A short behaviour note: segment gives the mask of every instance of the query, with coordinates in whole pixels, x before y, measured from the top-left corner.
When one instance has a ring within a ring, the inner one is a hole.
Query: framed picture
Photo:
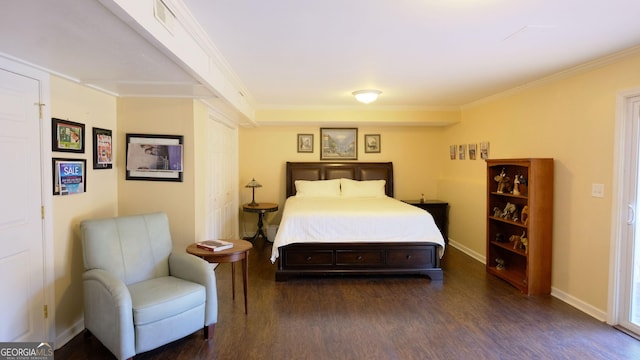
[[[297,152],[300,153],[312,153],[313,151],[313,145],[314,135],[312,134],[298,134],[297,137]]]
[[[84,153],[85,135],[85,125],[83,124],[60,119],[52,118],[52,151]]]
[[[107,129],[95,128],[92,129],[93,137],[93,169],[111,169],[113,164],[112,149],[112,131]]]
[[[450,158],[451,160],[455,160],[456,158],[457,145],[451,145],[449,146],[450,154]]]
[[[469,144],[468,147],[469,160],[476,160],[477,150],[477,144],[473,143],[475,144]]]
[[[357,160],[357,128],[320,128],[321,148],[320,160]]]
[[[480,142],[480,155],[481,159],[485,160],[489,158],[489,142]]]
[[[126,180],[167,181],[183,182],[183,136],[171,135],[139,134],[126,134],[126,146],[127,150],[126,159]]]
[[[463,145],[459,145],[459,149],[458,156],[459,160],[465,160],[466,156],[467,145],[465,144],[461,144]]]
[[[83,193],[86,191],[86,159],[74,159],[52,158],[53,190],[53,195],[71,195]]]
[[[380,134],[364,134],[364,139],[365,153],[380,153],[381,149]]]

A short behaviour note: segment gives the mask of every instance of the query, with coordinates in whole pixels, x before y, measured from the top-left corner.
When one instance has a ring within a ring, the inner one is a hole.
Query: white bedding
[[[278,256],[278,248],[292,243],[317,242],[432,242],[441,245],[440,256],[443,253],[445,242],[432,217],[428,212],[390,197],[370,197],[356,198],[334,197],[300,197],[292,196],[286,200],[280,225],[275,238],[272,252],[271,261],[275,262]]]

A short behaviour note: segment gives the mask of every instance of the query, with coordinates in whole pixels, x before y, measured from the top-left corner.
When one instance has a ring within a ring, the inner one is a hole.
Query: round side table
[[[255,205],[245,204],[243,206],[243,212],[256,213],[258,214],[258,227],[256,233],[251,237],[245,239],[249,240],[254,241],[261,235],[265,240],[268,240],[267,236],[263,229],[263,220],[264,214],[270,212],[274,212],[278,210],[278,204],[272,203],[260,203]]]
[[[250,242],[243,240],[224,240],[234,243],[232,248],[219,251],[212,251],[199,248],[196,243],[189,245],[186,250],[190,254],[197,256],[211,263],[231,263],[232,275],[232,299],[235,299],[235,270],[234,263],[241,260],[242,261],[243,279],[245,314],[248,314],[247,297],[248,269],[248,261],[249,251],[253,246]]]

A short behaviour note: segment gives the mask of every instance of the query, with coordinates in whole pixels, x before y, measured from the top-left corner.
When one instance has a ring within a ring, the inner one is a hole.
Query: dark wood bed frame
[[[432,281],[441,281],[444,276],[440,267],[439,244],[426,242],[382,243],[378,242],[360,243],[304,243],[290,244],[279,248],[278,267],[276,271],[276,281],[283,281],[295,276],[318,275],[376,275],[417,274],[429,276]],[[386,180],[386,195],[394,197],[393,166],[391,162],[378,163],[368,162],[286,162],[286,197],[295,195],[295,180],[324,180],[342,178],[348,178],[356,180]]]

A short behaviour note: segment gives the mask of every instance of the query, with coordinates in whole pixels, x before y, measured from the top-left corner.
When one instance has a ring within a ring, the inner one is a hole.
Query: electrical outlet
[[[603,198],[604,196],[604,184],[599,184],[593,183],[592,186],[592,197]]]

